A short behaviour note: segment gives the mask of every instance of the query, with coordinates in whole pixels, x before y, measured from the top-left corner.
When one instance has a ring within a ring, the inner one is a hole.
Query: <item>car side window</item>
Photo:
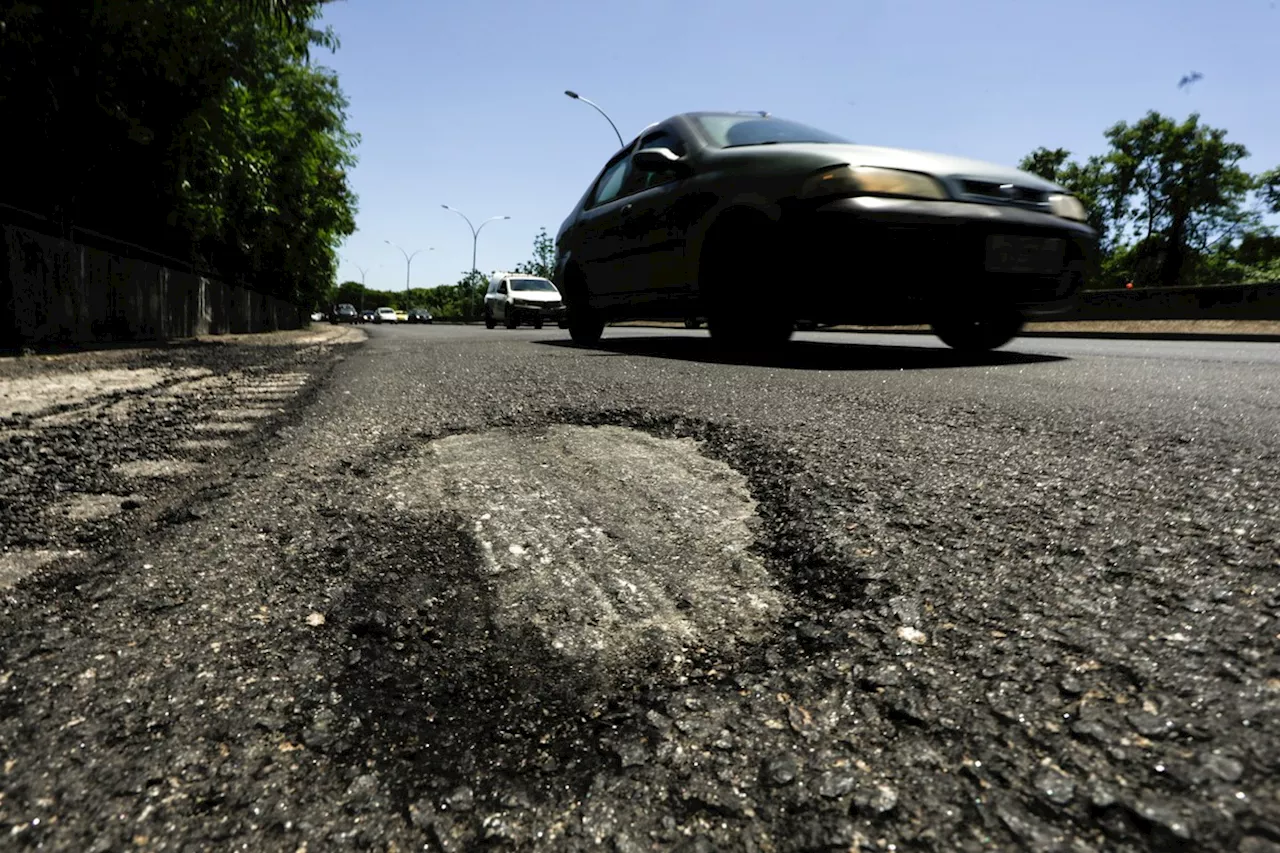
[[[598,184],[590,206],[595,207],[609,202],[619,197],[625,181],[630,173],[630,149],[628,149],[626,155],[608,166],[602,175]]]
[[[671,130],[660,129],[644,137],[636,148],[637,151],[649,148],[667,148],[678,156],[685,156],[687,149],[684,141]],[[675,180],[676,175],[669,173],[647,173],[634,169],[622,194],[629,194],[637,192]]]
[[[504,295],[508,293],[508,289],[507,282],[503,281],[499,286],[497,292]]]

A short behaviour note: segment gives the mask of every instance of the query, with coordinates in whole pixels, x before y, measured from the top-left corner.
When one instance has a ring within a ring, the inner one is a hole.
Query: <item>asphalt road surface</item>
[[[702,332],[611,328],[598,350],[571,347],[564,332],[440,326],[370,328],[368,342],[269,366],[257,388],[289,390],[250,442],[172,493],[139,494],[135,519],[90,535],[66,519],[40,527],[37,503],[141,435],[162,443],[167,423],[192,432],[214,416],[194,402],[98,441],[110,418],[48,434],[9,418],[7,547],[87,550],[8,581],[0,621],[0,829],[6,846],[75,850],[162,849],[973,850],[1280,850],[1280,347],[1273,344],[1025,338],[986,358],[963,360],[925,336],[813,333],[770,359],[722,359]],[[207,381],[249,367],[199,364],[167,382]],[[76,488],[121,493],[112,479]]]

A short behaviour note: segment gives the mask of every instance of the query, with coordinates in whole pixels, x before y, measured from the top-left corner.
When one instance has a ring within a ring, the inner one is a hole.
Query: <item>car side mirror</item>
[[[690,170],[687,162],[667,147],[641,149],[632,155],[632,164],[637,170],[650,173],[661,173],[681,175],[687,175]]]

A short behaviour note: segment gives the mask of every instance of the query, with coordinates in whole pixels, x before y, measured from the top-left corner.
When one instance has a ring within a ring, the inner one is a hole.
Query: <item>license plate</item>
[[[1004,273],[1045,275],[1058,273],[1062,271],[1065,248],[1065,240],[1058,238],[1047,238],[1005,235],[992,235],[987,238],[986,251],[986,271]]]

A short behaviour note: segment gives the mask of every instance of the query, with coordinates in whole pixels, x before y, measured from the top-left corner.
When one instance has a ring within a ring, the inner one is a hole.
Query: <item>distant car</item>
[[[310,315],[313,322],[320,322],[326,319],[326,315],[322,312],[314,312]]]
[[[396,321],[400,323],[406,323],[408,320],[408,316],[406,311],[402,310],[395,310],[396,317]]]
[[[429,311],[423,308],[417,308],[407,311],[407,323],[418,323],[431,324],[433,319]]]
[[[359,320],[359,314],[353,305],[346,303],[337,305],[331,318],[331,322],[335,324],[340,323],[357,323]]]
[[[567,303],[569,333],[578,344],[595,345],[607,322],[630,319],[706,319],[713,338],[733,347],[766,347],[787,341],[797,324],[928,325],[952,348],[977,352],[999,347],[1017,335],[1027,317],[1065,311],[1082,286],[1098,244],[1082,203],[1057,184],[1016,169],[947,155],[853,144],[831,133],[765,114],[701,112],[678,115],[651,126],[610,159],[558,231],[555,279]]]
[[[376,312],[372,310],[363,310],[360,315],[360,322],[365,323],[371,323],[375,321]]]
[[[375,312],[374,321],[375,324],[389,323],[394,324],[398,322],[397,313],[395,309],[388,307],[381,307]]]
[[[509,329],[517,328],[522,322],[531,324],[537,329],[541,329],[546,321],[560,322],[564,315],[564,304],[559,291],[553,282],[541,277],[514,273],[496,273],[491,277],[484,301],[484,315],[486,328],[493,329],[500,320]]]

